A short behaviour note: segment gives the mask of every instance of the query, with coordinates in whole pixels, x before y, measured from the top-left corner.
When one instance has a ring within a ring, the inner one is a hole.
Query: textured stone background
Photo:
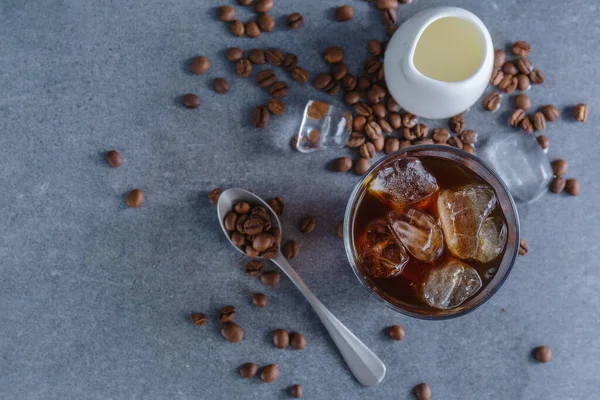
[[[580,198],[548,195],[533,205],[521,208],[523,236],[530,242],[530,254],[519,259],[504,287],[485,306],[464,318],[442,322],[415,321],[385,308],[361,287],[351,271],[334,229],[357,178],[351,174],[333,174],[324,165],[345,151],[325,151],[308,155],[292,152],[288,146],[304,104],[308,98],[328,98],[312,88],[294,84],[285,102],[289,111],[261,132],[248,126],[252,107],[268,99],[251,81],[237,78],[222,51],[233,44],[245,48],[275,46],[295,52],[312,75],[327,69],[320,53],[329,45],[343,45],[353,72],[358,73],[370,38],[385,38],[379,13],[365,1],[351,1],[357,16],[349,23],[332,22],[332,8],[342,1],[278,1],[272,13],[279,23],[276,31],[256,39],[234,38],[214,16],[216,6],[233,0],[30,1],[4,0],[0,4],[0,212],[0,398],[7,399],[247,399],[286,398],[285,387],[296,382],[304,385],[307,399],[409,399],[412,386],[427,380],[438,399],[592,399],[600,391],[599,278],[597,258],[600,213],[594,196],[600,194],[598,130],[600,107],[599,5],[594,0],[415,1],[399,10],[401,21],[426,7],[445,4],[463,6],[478,14],[489,28],[497,48],[522,38],[533,43],[532,61],[546,72],[547,83],[530,92],[534,105],[553,103],[561,108],[586,101],[591,110],[588,124],[573,123],[568,116],[548,126],[552,156],[569,160],[569,176],[579,177],[583,189]],[[245,259],[231,249],[220,232],[214,206],[207,202],[207,192],[215,186],[248,188],[264,196],[284,195],[290,205],[283,219],[285,237],[299,240],[303,248],[293,264],[320,299],[387,363],[388,375],[378,387],[364,389],[353,379],[320,323],[287,278],[276,288],[266,288],[241,272]],[[486,114],[477,104],[467,116],[467,125],[483,135],[501,135],[508,131],[505,120],[509,102],[506,96],[501,112]],[[214,313],[225,304],[236,304],[247,337],[241,344],[229,344],[220,336]],[[280,379],[271,385],[240,379],[236,367],[248,361],[280,364]],[[277,350],[270,343],[270,330],[280,327],[305,333],[309,343],[305,351]],[[214,67],[203,77],[187,73],[187,60],[202,53],[210,57]],[[146,191],[146,204],[136,210],[124,207],[124,193],[137,186]],[[528,353],[539,343],[553,347],[554,357],[547,366],[534,363]],[[404,325],[408,337],[401,343],[387,341],[381,330],[394,323]],[[199,93],[204,104],[197,110],[183,109],[176,100],[189,90]],[[103,161],[104,151],[119,148],[126,161],[120,169],[110,170]],[[318,217],[318,227],[312,234],[300,235],[295,224],[306,213]],[[281,21],[294,10],[306,16],[306,26],[289,33]],[[216,95],[209,86],[216,76],[228,77],[233,87],[227,95]],[[260,289],[269,295],[270,305],[260,311],[250,304],[250,294]],[[188,313],[197,310],[210,314],[210,323],[198,329],[188,321]],[[238,8],[244,21],[254,13]],[[433,128],[445,121],[427,122]]]

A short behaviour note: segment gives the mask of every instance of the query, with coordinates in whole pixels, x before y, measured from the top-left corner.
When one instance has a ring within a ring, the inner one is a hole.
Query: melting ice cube
[[[436,259],[443,252],[443,234],[441,229],[436,223],[433,217],[417,209],[410,209],[404,212],[393,211],[387,214],[387,218],[391,228],[396,237],[408,250],[414,257],[423,262],[430,262]]]
[[[426,170],[419,159],[410,157],[406,157],[398,160],[381,170],[369,186],[369,191],[383,199],[399,205],[406,205],[418,202],[426,198],[434,193],[438,190],[438,186],[435,177]]]
[[[402,244],[395,239],[384,219],[379,219],[371,222],[363,235],[359,240],[359,252],[362,263],[367,274],[377,278],[391,278],[399,275],[407,263],[409,259],[408,253]]]
[[[447,264],[441,267],[432,267],[428,272],[424,281],[421,285],[421,296],[429,306],[440,309],[448,309],[455,308],[474,295],[482,286],[481,278],[475,269],[457,260],[450,260]]]
[[[507,227],[504,221],[499,218],[487,218],[483,223],[479,231],[478,238],[478,250],[475,259],[484,263],[492,261],[502,253],[507,239]]]

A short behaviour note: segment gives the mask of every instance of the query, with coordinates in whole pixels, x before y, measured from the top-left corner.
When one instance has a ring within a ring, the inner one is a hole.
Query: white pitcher
[[[471,12],[457,7],[436,7],[418,13],[402,24],[392,37],[387,47],[384,64],[386,82],[390,93],[402,108],[420,117],[433,119],[448,118],[465,111],[477,101],[486,89],[492,72],[494,57],[494,50],[490,34],[481,20]],[[452,48],[456,53],[448,54]]]

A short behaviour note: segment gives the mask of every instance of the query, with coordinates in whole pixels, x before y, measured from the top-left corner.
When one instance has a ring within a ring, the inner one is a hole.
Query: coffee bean
[[[307,342],[305,338],[301,333],[297,332],[292,332],[290,335],[290,339],[291,345],[294,349],[299,350],[303,350],[306,346]]]
[[[246,246],[245,248],[245,252],[247,256],[251,258],[255,258],[259,256],[260,255],[259,252],[250,246]]]
[[[378,152],[383,151],[385,144],[385,137],[382,135],[371,141],[375,147],[375,150]]]
[[[399,113],[393,113],[389,115],[388,119],[393,129],[399,129],[402,125],[402,119]]]
[[[261,13],[266,13],[270,11],[272,9],[273,5],[273,0],[257,0],[255,4],[255,8],[256,12]]]
[[[368,77],[362,76],[358,78],[357,83],[357,89],[360,90],[366,90],[370,87],[372,83],[370,79]]]
[[[350,157],[344,156],[346,157],[341,157],[335,160],[333,166],[335,172],[346,172],[350,170],[352,166],[352,161]]]
[[[344,102],[348,105],[353,105],[359,102],[360,100],[360,95],[358,92],[354,91],[349,91],[345,94],[344,98]]]
[[[463,115],[457,115],[449,119],[449,127],[452,132],[459,134],[463,132],[465,123]]]
[[[226,322],[232,321],[235,316],[236,312],[236,308],[233,306],[225,306],[219,311],[218,320],[223,323]]]
[[[260,379],[266,383],[270,383],[276,381],[279,375],[279,370],[278,365],[274,364],[270,364],[262,368],[260,375]]]
[[[518,55],[516,56],[526,57],[530,54],[531,48],[530,44],[528,42],[524,41],[518,41],[513,44],[512,49],[513,54]]]
[[[242,377],[248,379],[253,377],[257,374],[258,370],[258,368],[256,364],[252,362],[248,363],[246,363],[241,366],[240,367],[239,372]]]
[[[299,250],[299,246],[297,242],[292,240],[293,241],[288,241],[283,247],[282,251],[285,258],[289,259],[296,258],[298,254]]]
[[[342,62],[344,59],[344,50],[340,47],[334,46],[326,49],[323,55],[326,62],[330,64],[336,64]]]
[[[536,360],[542,363],[546,363],[550,361],[552,356],[552,351],[549,347],[545,346],[541,346],[534,349],[534,352]]]
[[[519,58],[516,63],[516,66],[521,73],[528,75],[531,71],[532,73],[533,68],[532,64],[525,58]]]
[[[460,140],[465,144],[471,145],[475,143],[477,140],[477,133],[472,130],[464,130],[459,136]]]
[[[375,56],[371,56],[365,61],[364,66],[364,68],[367,73],[368,74],[372,76],[377,74],[381,67],[382,67],[382,63],[379,58],[380,57]]]
[[[354,11],[352,7],[353,6],[346,5],[338,7],[337,8],[335,12],[335,16],[336,20],[340,22],[344,22],[348,21],[352,19],[354,15]]]
[[[135,190],[130,191],[128,195],[127,194],[126,202],[129,207],[134,208],[138,208],[144,201],[144,193],[139,189],[133,189]]]
[[[368,44],[368,51],[373,55],[378,56],[382,54],[382,44],[380,41],[376,40],[370,40]]]
[[[233,35],[239,37],[244,36],[245,32],[245,28],[243,23],[239,20],[236,20],[230,23],[230,30]]]
[[[417,399],[418,400],[430,400],[432,396],[432,392],[430,386],[426,383],[421,383],[414,388],[414,392]]]
[[[463,144],[463,146],[462,150],[471,154],[475,154],[475,150],[472,146],[467,144]]]
[[[275,240],[272,234],[266,233],[261,233],[254,237],[252,243],[252,247],[259,252],[263,252],[270,248],[275,244]],[[251,232],[247,234],[252,235]]]
[[[396,24],[397,20],[397,14],[396,10],[392,8],[388,8],[388,9],[382,11],[382,14],[384,25],[388,27],[390,26],[394,26]]]
[[[377,0],[376,3],[376,7],[381,10],[383,10],[391,8],[396,9],[398,6],[398,0]]]
[[[262,274],[260,278],[262,283],[265,285],[270,286],[274,286],[280,283],[280,273],[276,271],[267,271]]]
[[[538,69],[534,69],[529,75],[530,82],[534,84],[542,84],[545,80],[545,75],[542,70]]]
[[[394,113],[400,111],[400,107],[399,105],[394,98],[390,96],[387,100],[386,103],[386,107],[387,109],[390,113]]]
[[[495,69],[492,73],[490,80],[490,84],[493,86],[498,86],[504,77],[504,73],[503,71],[499,69]]]
[[[547,105],[542,108],[542,111],[547,121],[556,121],[560,116],[560,112],[555,106],[551,105]]]
[[[234,205],[234,210],[237,214],[242,215],[246,214],[250,212],[251,208],[250,204],[246,202],[239,202]],[[240,231],[240,233],[245,233],[242,231]]]
[[[272,336],[273,343],[277,348],[282,349],[286,348],[289,344],[289,335],[287,331],[282,329],[277,329],[273,331]]]
[[[384,152],[386,154],[390,154],[398,150],[399,150],[400,143],[399,139],[398,139],[394,137],[389,137],[385,139]]]
[[[292,70],[291,75],[294,80],[302,84],[308,83],[309,79],[309,75],[306,70],[300,67],[297,67]]]
[[[231,240],[234,245],[241,248],[242,246],[246,245],[247,241],[245,236],[237,231],[232,233]]]
[[[370,165],[369,160],[368,160],[364,158],[359,158],[359,159],[355,161],[354,168],[354,172],[355,170],[356,174],[361,175],[365,174],[370,167]]]
[[[278,66],[282,65],[284,59],[284,55],[283,54],[279,49],[273,48],[268,48],[265,53],[267,60],[271,65]]]
[[[494,55],[494,64],[493,64],[495,68],[499,68],[505,63],[506,57],[506,53],[502,50],[495,50]]]
[[[549,140],[545,135],[541,135],[536,138],[536,139],[539,145],[544,149],[548,149],[549,147]]]
[[[219,198],[224,189],[221,188],[216,188],[210,191],[208,196],[211,203],[212,204],[217,204]]]
[[[398,30],[399,26],[397,25],[391,25],[386,27],[386,32],[388,36],[391,36]]]
[[[437,128],[433,130],[433,133],[432,137],[435,143],[441,144],[446,143],[450,135],[447,129],[443,128]]]
[[[518,83],[517,86],[519,90],[524,91],[528,90],[530,87],[530,80],[528,76],[528,75],[523,74],[519,74],[517,75],[517,79]]]
[[[373,112],[372,108],[364,102],[360,102],[355,105],[355,110],[358,115],[368,116],[372,114]]]
[[[207,57],[203,56],[200,56],[193,59],[190,65],[190,71],[194,74],[199,75],[203,74],[209,70],[211,66],[211,62]]]
[[[273,83],[267,88],[269,94],[272,96],[280,98],[285,97],[288,91],[288,86],[285,82],[279,81],[277,81]]]
[[[282,64],[283,68],[287,70],[289,72],[293,71],[296,67],[298,63],[298,58],[295,54],[291,53],[287,53],[284,57]]]
[[[227,60],[232,62],[236,62],[242,58],[243,56],[243,51],[241,48],[237,47],[232,47],[227,49],[225,55]]]
[[[114,150],[109,150],[105,155],[105,159],[108,165],[113,168],[117,168],[122,165],[123,161],[123,157],[122,156],[118,151]]]
[[[537,112],[533,115],[532,122],[535,130],[539,131],[543,131],[545,129],[546,123],[544,115],[542,112]]]
[[[559,159],[558,160],[554,160],[551,164],[553,171],[555,176],[562,176],[566,174],[568,170],[568,164],[565,160]]]
[[[348,91],[352,91],[356,88],[357,84],[357,80],[352,74],[346,73],[342,80],[342,85],[344,89]]]
[[[297,384],[293,385],[289,388],[289,393],[292,397],[297,398],[301,398],[303,395],[303,389],[301,385]]]
[[[411,113],[407,113],[403,115],[402,120],[402,124],[403,126],[408,128],[412,128],[417,125],[418,119],[417,121],[417,117],[413,114]]]
[[[412,140],[416,139],[416,133],[411,129],[407,127],[403,127],[402,130],[402,137],[406,140]]]
[[[334,65],[332,69],[332,74],[335,80],[340,80],[344,78],[344,77],[348,72],[348,67],[345,63],[341,62],[339,63]]]
[[[244,229],[243,227],[245,222],[248,218],[248,215],[240,215],[240,213],[237,214],[239,215],[236,224],[236,231],[241,234],[245,234]],[[235,207],[234,205],[234,209],[235,211]]]
[[[276,197],[269,199],[267,203],[268,203],[272,210],[278,215],[282,215],[285,209],[285,201],[283,197]]]
[[[322,73],[318,75],[317,76],[313,82],[313,86],[318,89],[324,89],[333,79],[331,75],[326,73]]]
[[[316,225],[316,219],[310,216],[306,216],[301,219],[299,224],[299,228],[302,233],[309,233],[313,231],[315,229]]]
[[[255,1],[253,0],[238,0],[238,3],[243,6],[249,6]]]
[[[276,82],[277,78],[275,72],[271,69],[267,69],[259,72],[256,77],[256,83],[257,83],[259,87],[264,88],[268,87],[274,83]]]
[[[357,148],[362,145],[365,141],[365,135],[360,132],[352,132],[349,138],[346,143],[346,147],[353,148]],[[346,172],[344,171],[338,171],[341,172]]]
[[[287,26],[291,29],[297,29],[301,27],[304,23],[304,18],[302,14],[298,12],[293,12],[295,13],[290,14],[287,19]]]
[[[221,333],[224,338],[230,342],[235,343],[242,342],[244,335],[244,331],[240,326],[233,322],[227,322],[222,325],[221,329]]]
[[[235,230],[236,228],[236,224],[238,217],[238,215],[234,212],[232,211],[228,211],[224,218],[224,225],[227,231],[231,232]]]
[[[344,225],[343,221],[342,221],[337,224],[336,225],[336,236],[343,239],[344,237]]]
[[[580,185],[577,179],[571,178],[566,180],[565,186],[565,190],[569,195],[574,196],[578,196],[580,193]]]
[[[575,106],[573,110],[573,114],[576,121],[581,122],[586,122],[588,118],[588,107],[586,104],[580,103]]]
[[[265,307],[267,304],[267,297],[265,294],[261,293],[255,293],[252,297],[252,301],[255,306],[261,308]]]
[[[513,75],[509,74],[505,74],[505,75],[499,84],[498,87],[502,92],[507,93],[512,93],[517,88],[518,84],[518,79]]]
[[[189,93],[182,96],[182,104],[187,108],[194,109],[200,106],[200,99],[197,95],[190,93]]]
[[[417,138],[421,139],[426,137],[428,133],[428,129],[426,125],[424,124],[417,124],[413,129],[414,132]]]
[[[190,318],[194,325],[199,326],[204,325],[208,320],[207,316],[205,314],[201,313],[192,313],[190,316]]]
[[[257,22],[261,30],[265,32],[270,32],[274,30],[276,24],[275,21],[270,15],[266,14],[262,14],[258,17]]]
[[[249,50],[248,54],[248,58],[252,64],[259,65],[265,64],[266,60],[265,53],[262,49],[254,48]]]
[[[521,256],[523,256],[527,254],[529,249],[528,244],[525,239],[521,238],[520,241],[518,253]]]
[[[248,77],[251,75],[252,71],[252,66],[251,62],[247,59],[240,59],[236,64],[236,73],[241,77]]]
[[[388,330],[388,336],[392,339],[398,341],[402,341],[405,337],[405,332],[403,328],[401,326],[397,325],[392,325]]]
[[[530,134],[533,132],[533,125],[529,117],[525,116],[521,122],[520,125],[521,129],[526,132]]]
[[[391,133],[393,130],[391,126],[388,121],[382,118],[380,118],[377,122],[381,128],[382,132],[385,133]]]
[[[526,111],[530,109],[531,107],[531,102],[530,97],[524,94],[520,94],[514,97],[514,103],[516,107]]]
[[[273,245],[273,246],[266,250],[260,254],[263,258],[267,259],[271,259],[278,255],[278,247],[277,245]]]
[[[565,180],[562,176],[557,176],[551,181],[550,186],[550,191],[554,193],[560,193],[564,191],[566,184]]]
[[[213,89],[218,93],[224,94],[224,93],[228,92],[229,88],[230,88],[229,84],[224,78],[220,77],[215,79],[213,82]]]
[[[412,146],[412,145],[411,141],[407,140],[400,140],[400,149],[408,148],[408,147]]]
[[[369,142],[362,144],[359,149],[359,150],[361,157],[365,158],[366,159],[370,159],[374,157],[376,152],[375,147],[372,143]]]
[[[270,119],[269,114],[268,108],[263,105],[260,105],[255,108],[252,114],[252,123],[254,127],[263,129],[267,127]]]
[[[460,138],[456,136],[452,137],[450,137],[447,142],[448,145],[461,149],[463,148],[463,144]]]
[[[236,11],[234,7],[228,6],[221,6],[217,8],[217,16],[219,20],[225,22],[229,22],[234,20],[236,15]]]
[[[513,112],[509,118],[509,122],[510,126],[515,127],[519,126],[523,120],[527,117],[525,111],[521,109],[518,109],[514,111]]]
[[[513,62],[509,61],[505,63],[502,68],[504,73],[508,75],[516,75],[519,71],[515,64]]]
[[[385,117],[387,113],[386,109],[384,105],[380,103],[381,104],[376,104],[372,106],[372,110],[373,114],[374,115],[378,118],[385,118]]]
[[[253,260],[249,262],[248,262],[245,267],[245,273],[250,276],[254,277],[259,276],[263,269],[263,264],[261,261],[257,260]]]
[[[268,110],[274,115],[280,116],[281,114],[282,116],[285,111],[285,106],[283,102],[281,100],[273,98],[274,99],[270,99],[267,105]]]
[[[364,130],[365,134],[371,139],[374,140],[378,138],[378,137],[382,135],[382,130],[380,126],[376,121],[374,121],[367,123]]]

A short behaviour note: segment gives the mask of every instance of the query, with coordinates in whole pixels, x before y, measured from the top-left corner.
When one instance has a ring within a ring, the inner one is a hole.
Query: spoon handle
[[[332,338],[351,371],[356,378],[362,385],[369,386],[375,385],[381,381],[384,377],[386,372],[386,368],[382,361],[323,305],[308,287],[297,273],[286,260],[280,252],[276,257],[272,259],[297,287],[311,305]]]

